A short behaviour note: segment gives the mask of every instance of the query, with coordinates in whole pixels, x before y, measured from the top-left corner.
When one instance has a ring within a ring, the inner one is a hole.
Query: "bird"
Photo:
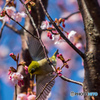
[[[51,88],[54,86],[55,80],[54,80],[50,82],[50,81],[55,75],[53,73],[54,70],[53,69],[50,65],[45,57],[45,56],[42,45],[40,43],[38,40],[34,39],[33,43],[32,44],[32,45],[28,44],[30,53],[32,55],[32,59],[33,59],[29,66],[28,67],[28,71],[30,75],[30,76],[35,75],[36,77],[36,97],[38,97],[38,99],[36,100],[46,100],[51,91]],[[56,67],[56,63],[57,63],[56,57],[58,53],[58,50],[56,50],[56,51],[53,55],[53,56],[49,58],[50,62],[52,62],[53,66]],[[47,84],[49,85],[46,87],[41,95],[40,94],[45,86],[49,81],[50,83],[51,84]],[[33,45],[33,47],[31,46]]]

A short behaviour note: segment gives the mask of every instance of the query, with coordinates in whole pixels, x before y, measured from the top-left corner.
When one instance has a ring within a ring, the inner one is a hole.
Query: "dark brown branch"
[[[27,32],[32,36],[37,39],[39,39],[37,37],[32,34],[32,33],[27,30],[18,22],[8,15],[6,11],[6,15],[15,22],[19,25]]]
[[[96,26],[100,34],[100,8],[99,4],[97,0],[84,0],[87,6],[87,8]]]
[[[71,16],[72,16],[81,12],[79,11],[72,13],[66,17],[62,19],[68,20]]]
[[[84,60],[85,56],[84,53],[83,53],[72,44],[73,43],[69,41],[66,37],[61,31],[56,24],[52,19],[44,7],[42,2],[43,1],[39,0],[43,10],[47,17],[56,29],[59,33],[62,38],[75,50]]]
[[[76,81],[70,79],[65,77],[66,76],[61,75],[63,76],[60,76],[62,80],[63,79],[65,81],[77,84],[83,86],[83,83]]]
[[[2,26],[0,32],[0,39],[2,35],[2,32],[4,28],[6,22],[3,21]]]

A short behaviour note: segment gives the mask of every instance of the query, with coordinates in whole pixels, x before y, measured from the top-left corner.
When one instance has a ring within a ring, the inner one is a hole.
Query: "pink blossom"
[[[6,14],[4,17],[0,17],[0,20],[2,20],[6,22],[10,23],[10,19]]]
[[[18,93],[17,100],[28,100],[27,97],[27,95],[23,93],[19,94]]]
[[[68,68],[69,68],[68,64],[66,64],[65,67]]]
[[[60,35],[57,41],[56,40],[54,44],[57,45],[55,44],[60,44],[60,43],[65,41]]]
[[[15,53],[10,53],[9,56],[13,56],[14,54]]]
[[[14,12],[17,10],[15,8],[11,6],[12,7],[5,7],[5,9],[8,15],[12,17],[13,15],[14,17]]]
[[[49,27],[49,23],[46,19],[46,21],[43,21],[41,25],[41,29],[47,29]]]
[[[11,74],[9,77],[10,80],[12,80]]]
[[[21,73],[16,72],[15,74],[15,72],[10,75],[10,79],[13,83],[14,85],[17,84],[20,86],[23,85],[22,81],[23,79],[23,75],[19,74]],[[20,85],[20,84],[21,84],[22,85]]]
[[[35,100],[36,96],[34,95],[29,95],[28,98],[28,100]]]
[[[18,83],[18,84],[21,88],[22,85],[24,85],[24,81],[23,80],[19,80]]]
[[[25,65],[24,70],[25,68],[25,73],[28,74],[28,66]]]
[[[61,55],[62,57],[62,54],[57,54],[58,59]]]
[[[8,74],[9,76],[11,73],[11,71],[9,71]]]
[[[68,39],[72,41],[74,40],[74,37],[76,33],[75,31],[71,31],[68,35]]]
[[[48,32],[47,35],[51,40],[52,38],[52,36],[51,32]]]
[[[82,43],[76,43],[76,45],[75,46],[79,49],[83,48],[82,47]]]
[[[23,12],[19,13],[21,12],[18,12],[15,17],[15,20],[19,22],[21,22],[22,18],[25,18],[26,16],[27,15]]]

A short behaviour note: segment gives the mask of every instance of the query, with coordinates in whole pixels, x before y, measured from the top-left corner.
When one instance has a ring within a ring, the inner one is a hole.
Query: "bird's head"
[[[28,68],[28,72],[31,74],[35,74],[33,73],[36,72],[39,68],[39,63],[36,61],[32,61]]]

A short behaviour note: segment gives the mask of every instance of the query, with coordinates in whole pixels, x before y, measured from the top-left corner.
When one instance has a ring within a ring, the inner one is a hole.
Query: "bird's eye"
[[[34,73],[35,71],[34,67],[33,69],[32,67],[31,73]]]

